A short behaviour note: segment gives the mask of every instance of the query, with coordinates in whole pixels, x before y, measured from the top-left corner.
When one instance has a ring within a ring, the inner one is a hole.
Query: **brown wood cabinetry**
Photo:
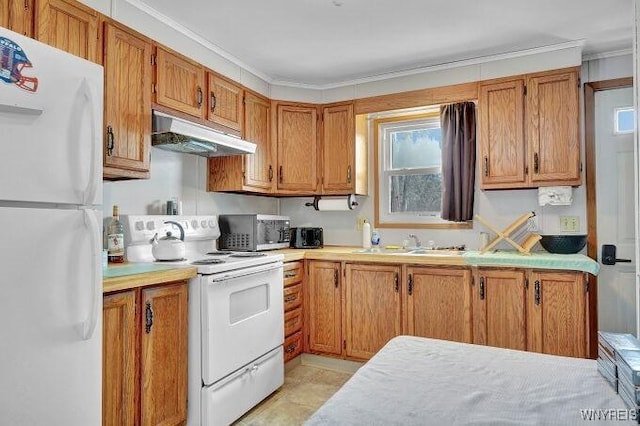
[[[470,343],[472,342],[471,273],[468,269],[427,267],[408,267],[406,271],[406,290],[403,297],[404,325],[404,333],[411,335]]]
[[[4,27],[28,37],[33,37],[34,15],[34,0],[0,0],[0,26]]]
[[[473,343],[505,348],[523,350],[527,350],[525,312],[525,271],[517,270],[479,269],[474,280],[473,311]]]
[[[392,338],[401,334],[400,266],[389,265],[346,264],[344,327],[344,342],[345,356],[363,359],[369,359]]]
[[[356,178],[355,151],[355,120],[353,102],[344,104],[327,105],[322,108],[322,121],[323,125],[322,140],[322,171],[321,178],[323,194],[337,194],[354,193]]]
[[[302,331],[304,319],[303,312],[303,262],[299,261],[285,263],[283,269],[284,301],[284,332],[285,336],[284,349],[284,361],[286,362],[298,356],[302,351]]]
[[[204,120],[205,100],[205,68],[198,63],[165,48],[157,45],[154,62],[155,66],[155,74],[154,99],[157,104],[192,116]]]
[[[318,155],[317,128],[318,111],[316,105],[276,103],[276,124],[275,128],[277,153],[277,180],[276,189],[279,194],[315,194],[318,189],[317,161]]]
[[[99,22],[98,12],[74,0],[38,0],[35,18],[35,39],[82,58],[95,62],[99,62],[100,43]]]
[[[587,282],[583,274],[579,273],[559,272],[537,272],[533,271],[530,275],[527,297],[527,324],[528,350],[532,351],[565,356],[588,357],[588,305]]]
[[[579,129],[579,83],[578,70],[574,68],[512,77],[484,82],[479,85],[480,174],[482,189],[498,189],[523,188],[556,185],[581,185]]]
[[[108,22],[104,24],[104,71],[105,75],[104,96],[104,124],[105,128],[104,145],[104,177],[108,179],[131,178],[148,178],[150,165],[151,133],[151,44],[149,40],[119,25]]]
[[[137,349],[138,345],[138,330],[136,318],[136,291],[132,290],[125,292],[105,295],[103,306],[103,360],[102,364],[103,372],[103,402],[102,411],[103,425],[130,425],[137,424],[139,390]]]
[[[213,157],[209,159],[209,170],[208,191],[240,192],[271,193],[274,185],[274,163],[271,139],[271,103],[268,99],[249,91],[245,91],[243,137],[247,140],[256,144],[256,152],[251,155],[219,157]]]
[[[105,295],[103,313],[103,424],[179,425],[186,423],[187,390],[187,281]]]
[[[211,122],[239,132],[242,132],[243,123],[243,88],[239,85],[213,72],[208,72],[208,102],[207,119]]]
[[[342,354],[342,338],[341,327],[342,323],[341,272],[341,262],[315,261],[308,261],[308,283],[305,299],[305,306],[308,322],[307,330],[308,334],[308,347],[309,351],[338,355]]]

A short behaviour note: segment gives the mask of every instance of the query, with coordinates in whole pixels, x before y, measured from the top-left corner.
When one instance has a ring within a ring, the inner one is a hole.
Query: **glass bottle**
[[[113,205],[113,213],[111,221],[108,226],[107,231],[107,239],[108,261],[110,263],[124,263],[124,228],[119,219],[119,209],[117,205]]]

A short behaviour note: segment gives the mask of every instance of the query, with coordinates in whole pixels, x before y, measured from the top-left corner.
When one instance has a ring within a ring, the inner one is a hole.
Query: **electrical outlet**
[[[366,216],[360,215],[358,215],[356,221],[357,230],[360,231],[362,231],[363,227],[364,224],[367,220]]]
[[[580,225],[579,216],[560,216],[560,231],[569,232],[580,232]]]
[[[532,217],[529,220],[529,231],[534,232],[540,232],[541,230],[539,222],[539,218],[537,215]]]

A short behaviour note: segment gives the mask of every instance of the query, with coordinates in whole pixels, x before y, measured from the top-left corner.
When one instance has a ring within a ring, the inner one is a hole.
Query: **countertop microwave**
[[[219,215],[218,220],[221,234],[218,240],[218,249],[223,250],[252,251],[269,250],[283,248],[288,248],[290,244],[290,218],[286,216],[255,214],[228,214],[226,215]]]

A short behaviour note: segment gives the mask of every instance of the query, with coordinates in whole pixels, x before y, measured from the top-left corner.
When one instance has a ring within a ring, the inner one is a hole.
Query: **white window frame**
[[[395,118],[391,120],[377,119],[374,124],[377,128],[378,139],[377,143],[378,149],[377,156],[379,160],[376,169],[379,178],[378,182],[377,227],[397,227],[401,225],[406,225],[420,227],[447,227],[455,223],[441,219],[441,211],[424,213],[391,213],[390,177],[396,175],[404,175],[433,173],[441,170],[441,166],[420,168],[391,169],[391,141],[389,135],[390,131],[402,129],[421,128],[433,128],[440,127],[439,115],[429,114],[428,115],[408,117],[401,119]]]
[[[634,133],[636,125],[635,120],[635,113],[634,116],[634,125],[632,129],[630,130],[625,130],[623,131],[619,130],[619,123],[618,116],[620,112],[624,112],[629,111],[633,112],[634,110],[633,106],[628,107],[614,108],[614,126],[613,130],[615,135],[626,134]]]

